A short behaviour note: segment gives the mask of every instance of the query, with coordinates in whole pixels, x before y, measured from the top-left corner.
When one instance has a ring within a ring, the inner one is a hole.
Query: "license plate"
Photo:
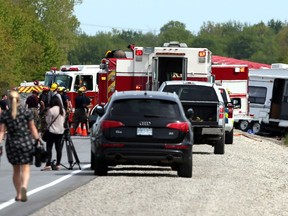
[[[152,128],[137,128],[137,135],[146,136],[152,136]]]

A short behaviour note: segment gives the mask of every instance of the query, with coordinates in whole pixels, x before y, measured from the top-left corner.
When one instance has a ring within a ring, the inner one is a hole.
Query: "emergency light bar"
[[[65,68],[61,68],[62,73],[63,72],[76,71],[80,71],[78,67],[72,67],[68,68],[64,67]]]
[[[58,68],[56,67],[52,67],[51,66],[50,71],[54,73],[54,72],[58,70]]]
[[[163,52],[157,52],[156,55],[174,55],[183,56],[186,54],[184,53],[177,53]]]

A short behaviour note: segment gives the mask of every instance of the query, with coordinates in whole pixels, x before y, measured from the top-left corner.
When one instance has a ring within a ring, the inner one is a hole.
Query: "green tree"
[[[161,26],[160,32],[158,36],[158,44],[162,46],[165,42],[176,41],[182,42],[187,44],[189,46],[192,42],[194,37],[192,33],[188,30],[186,29],[186,25],[178,21],[169,21],[169,22],[162,27]]]

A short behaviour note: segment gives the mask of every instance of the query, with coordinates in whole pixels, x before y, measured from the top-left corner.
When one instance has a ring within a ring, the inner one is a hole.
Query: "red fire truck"
[[[248,78],[249,70],[248,65],[212,65],[212,73],[215,77],[215,83],[222,85],[228,92],[232,102],[234,106],[234,122],[237,126],[241,127],[242,120],[251,118],[249,115],[248,91]]]
[[[114,92],[115,90],[119,91],[130,90],[157,90],[163,81],[170,80],[189,80],[208,81],[212,78],[211,73],[211,51],[206,48],[189,48],[185,43],[173,42],[163,44],[163,47],[136,47],[133,45],[129,45],[130,52],[125,54],[127,57],[117,58],[110,56],[103,59],[100,65],[101,71],[98,78],[99,96],[99,103],[106,103]]]
[[[100,65],[65,65],[61,67],[59,71],[55,68],[45,74],[45,79],[44,86],[50,86],[55,81],[59,86],[63,86],[69,90],[67,94],[70,96],[73,107],[78,88],[85,85],[87,89],[86,95],[90,98],[94,108],[98,104],[105,104],[116,90],[120,91],[129,90],[158,90],[159,85],[166,80],[188,80],[190,79],[204,81],[209,81],[211,78],[211,51],[206,48],[188,48],[186,44],[177,42],[172,42],[163,44],[163,47],[136,47],[133,45],[129,45],[130,50],[126,51],[120,50],[125,55],[116,55],[119,50],[108,52],[106,53],[106,57],[102,60]],[[93,114],[94,109],[90,109],[90,123],[94,122],[95,118]],[[69,119],[72,122],[73,111]]]

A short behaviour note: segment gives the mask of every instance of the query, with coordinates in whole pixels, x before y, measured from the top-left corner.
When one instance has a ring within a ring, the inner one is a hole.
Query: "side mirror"
[[[104,107],[99,105],[96,107],[96,112],[99,116],[103,116],[105,112]]]
[[[189,108],[186,113],[186,117],[188,118],[192,118],[194,116],[194,112],[193,108]]]

